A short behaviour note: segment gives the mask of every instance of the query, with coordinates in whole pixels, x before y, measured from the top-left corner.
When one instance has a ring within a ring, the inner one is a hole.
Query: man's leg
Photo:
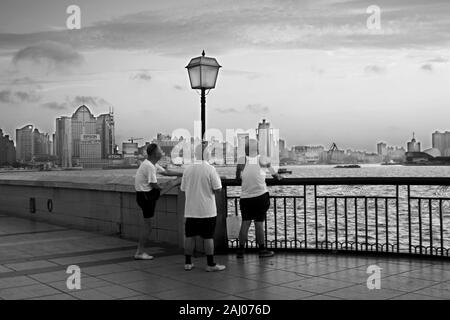
[[[223,265],[217,264],[214,262],[214,242],[213,238],[207,238],[209,239],[204,239],[205,252],[207,257],[207,264],[206,271],[210,272],[213,271],[221,271],[226,269],[227,268]]]
[[[152,218],[143,218],[143,223],[141,224],[139,240],[137,249],[135,257],[141,259],[141,258],[146,259],[152,259],[153,257],[146,254],[145,249],[151,233],[152,227]]]
[[[214,266],[216,265],[214,261],[214,240],[212,239],[204,239],[205,252],[207,257],[207,262],[208,266]]]
[[[185,240],[185,250],[184,248],[185,256],[185,270],[189,271],[190,270],[191,270],[193,266],[192,259],[193,252],[195,247],[196,238],[195,236],[193,237],[186,237]]]
[[[265,244],[264,223],[264,221],[255,221],[255,225],[256,239],[259,249],[259,256],[262,257],[269,257],[274,255],[274,252],[266,249]]]
[[[256,241],[258,245],[258,247],[264,246],[265,244],[264,224],[264,222],[262,221],[255,221],[255,225]]]
[[[239,236],[239,248],[237,254],[238,258],[242,258],[244,253],[245,246],[247,242],[249,229],[251,225],[252,220],[243,220],[241,224],[241,226]]]

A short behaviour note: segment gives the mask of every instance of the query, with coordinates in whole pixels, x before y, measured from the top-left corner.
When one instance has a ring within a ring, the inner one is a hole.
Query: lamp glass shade
[[[218,73],[220,66],[215,58],[200,56],[202,57],[193,58],[190,62],[187,67],[191,85],[191,89],[210,89],[215,88]]]
[[[201,73],[200,66],[193,66],[195,67],[188,68],[188,72],[191,85],[192,89],[201,88]]]
[[[215,88],[217,78],[219,69],[220,68],[212,66],[208,66],[204,65],[206,66],[201,66],[201,84],[203,88],[208,89]]]

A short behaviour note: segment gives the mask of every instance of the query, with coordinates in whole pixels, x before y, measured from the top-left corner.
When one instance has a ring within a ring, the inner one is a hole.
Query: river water
[[[407,190],[405,186],[399,186],[398,216],[395,186],[369,186],[359,185],[357,186],[317,186],[317,196],[355,196],[346,200],[342,198],[317,199],[317,221],[315,215],[314,189],[311,185],[306,187],[306,203],[303,197],[303,186],[277,186],[269,187],[269,191],[272,196],[286,196],[286,199],[273,199],[267,217],[267,238],[270,244],[282,247],[294,245],[294,240],[303,247],[307,244],[311,248],[316,245],[316,230],[318,243],[327,241],[345,243],[347,238],[349,245],[353,242],[367,243],[374,249],[377,238],[381,250],[386,250],[386,242],[390,246],[389,250],[396,249],[397,237],[402,251],[408,251],[410,232],[412,246],[419,246],[422,234],[422,246],[440,247],[442,237],[444,248],[450,248],[450,200],[421,200],[419,213],[419,200],[410,200],[411,215],[408,214]],[[283,177],[450,177],[450,166],[437,166],[363,165],[359,168],[334,168],[334,165],[309,165],[307,166],[286,166],[292,173]],[[450,189],[439,186],[411,186],[411,196],[437,198],[450,198]],[[238,200],[228,200],[228,231],[230,240],[237,237],[240,218]],[[218,173],[228,177],[234,177],[234,168],[226,167],[218,167]],[[240,187],[229,187],[228,196],[239,197]],[[249,239],[254,240],[252,228]],[[387,197],[393,197],[376,199],[373,197]],[[367,200],[367,215],[365,208]]]

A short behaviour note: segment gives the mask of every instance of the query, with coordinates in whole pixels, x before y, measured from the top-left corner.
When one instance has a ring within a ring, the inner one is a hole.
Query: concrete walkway
[[[448,261],[425,260],[390,257],[372,257],[307,253],[279,253],[275,257],[262,260],[252,253],[242,259],[237,260],[233,254],[217,256],[217,261],[227,265],[227,270],[219,273],[204,272],[205,258],[194,259],[197,268],[189,272],[183,270],[184,259],[180,250],[155,244],[149,252],[157,257],[152,261],[135,261],[131,258],[135,250],[135,243],[123,239],[46,224],[0,214],[0,299],[235,299],[450,299],[450,265]],[[66,272],[68,265],[78,265],[81,269],[81,289],[68,290],[66,281],[69,276]],[[370,264],[381,267],[381,289],[368,290],[367,285],[367,268]]]

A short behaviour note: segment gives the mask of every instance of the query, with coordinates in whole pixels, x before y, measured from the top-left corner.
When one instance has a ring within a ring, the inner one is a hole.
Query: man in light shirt
[[[190,271],[195,266],[192,262],[192,256],[197,235],[204,239],[204,245],[207,258],[207,265],[205,270],[209,272],[225,270],[225,266],[214,263],[214,236],[217,212],[215,196],[222,189],[221,180],[215,168],[207,162],[206,145],[204,143],[196,147],[195,154],[196,162],[185,169],[182,179],[180,189],[186,194],[185,209],[185,270]]]
[[[241,186],[240,206],[242,218],[242,222],[239,237],[239,247],[237,254],[237,258],[243,258],[244,254],[244,250],[247,243],[249,229],[253,220],[255,224],[256,239],[259,251],[259,258],[274,256],[274,252],[269,250],[265,247],[264,230],[264,223],[267,212],[270,206],[270,198],[266,182],[266,169],[275,178],[279,180],[282,178],[274,169],[267,158],[258,154],[258,142],[254,139],[250,139],[246,144],[245,149],[246,157],[238,163],[236,170],[236,179],[241,181]]]
[[[136,201],[142,210],[144,223],[142,225],[137,250],[134,258],[138,260],[150,260],[154,257],[145,253],[145,248],[151,232],[151,218],[154,217],[156,204],[161,192],[161,187],[157,181],[157,173],[168,176],[182,176],[182,172],[178,172],[162,168],[157,162],[163,157],[163,152],[157,144],[152,143],[147,148],[147,159],[143,161],[137,171],[135,178]]]

